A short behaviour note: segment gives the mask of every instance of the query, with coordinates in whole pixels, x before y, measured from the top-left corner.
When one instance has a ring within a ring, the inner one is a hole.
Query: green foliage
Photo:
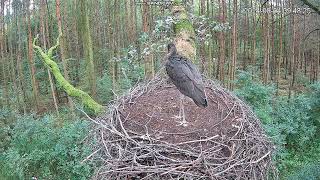
[[[310,86],[311,92],[310,100],[311,99],[312,99],[311,103],[312,111],[311,116],[315,121],[317,125],[318,129],[319,132],[320,130],[320,81],[319,81]],[[320,137],[320,135],[317,136]]]
[[[1,108],[0,111],[0,140],[1,138],[0,145],[0,151],[1,153],[5,151],[8,147],[10,143],[11,138],[10,138],[9,134],[11,134],[12,130],[11,128],[14,124],[16,120],[14,119],[18,118],[16,116],[16,112],[12,111],[8,110],[10,109]]]
[[[296,170],[304,167],[311,162],[315,162],[320,161],[320,149],[319,134],[319,126],[320,88],[320,84],[315,84],[310,87],[310,93],[301,94],[291,98],[290,100],[285,97],[276,97],[274,87],[264,85],[260,82],[254,81],[255,77],[246,72],[240,72],[238,75],[238,79],[235,83],[238,88],[235,92],[239,96],[243,98],[247,103],[251,105],[253,109],[262,122],[266,132],[272,139],[277,148],[275,160],[280,171],[281,176],[285,177],[296,171]]]
[[[301,85],[306,86],[310,83],[309,78],[305,75],[303,74],[305,73],[303,73],[299,71],[298,71],[296,75],[296,84],[297,84]]]
[[[275,123],[277,123],[282,131],[282,133],[286,135],[287,146],[291,148],[302,148],[306,146],[310,140],[314,137],[315,133],[315,125],[309,115],[311,109],[310,105],[311,99],[305,96],[302,95],[295,97],[289,102],[283,100],[277,101],[275,105],[273,118],[275,118]]]
[[[98,98],[100,102],[104,104],[108,103],[111,99],[112,101],[113,96],[112,87],[113,89],[112,80],[109,75],[108,73],[104,73],[102,77],[97,79],[97,100]]]
[[[24,116],[19,118],[10,131],[10,142],[7,149],[2,151],[0,157],[0,179],[30,179],[35,176],[39,179],[88,179],[92,173],[93,169],[93,164],[89,162],[80,163],[93,151],[83,141],[87,134],[90,123],[81,120],[69,122],[67,120],[62,126],[55,121],[53,116],[48,116],[38,119],[34,119],[33,116]],[[4,129],[1,126],[1,131]]]
[[[273,95],[275,91],[274,87],[268,86],[264,86],[261,82],[251,80],[254,78],[250,73],[242,71],[239,71],[238,77],[235,83],[238,88],[235,92],[238,96],[242,97],[251,105],[256,109],[263,108],[268,105],[271,101],[272,99],[272,95]]]
[[[305,166],[297,172],[292,175],[291,175],[286,179],[291,180],[318,180],[320,177],[320,170],[319,172],[320,167],[320,163],[316,164],[309,164]]]

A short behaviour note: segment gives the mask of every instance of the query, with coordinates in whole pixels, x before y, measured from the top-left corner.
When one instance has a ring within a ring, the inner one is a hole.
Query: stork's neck
[[[168,56],[172,56],[177,54],[177,50],[176,47],[171,47],[169,52],[168,55]]]

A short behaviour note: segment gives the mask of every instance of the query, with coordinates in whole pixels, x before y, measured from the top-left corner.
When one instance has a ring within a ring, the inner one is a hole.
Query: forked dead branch
[[[164,79],[162,70],[155,79],[145,84],[138,85],[124,96],[117,99],[109,108],[109,114],[92,120],[98,125],[95,133],[98,143],[95,152],[87,158],[102,163],[101,168],[95,172],[94,179],[224,179],[264,179],[277,177],[271,158],[274,149],[273,145],[264,133],[259,121],[250,108],[234,95],[213,81],[205,80],[206,91],[208,98],[208,107],[204,109],[196,107],[191,101],[186,103],[186,117],[191,124],[187,127],[178,126],[172,117],[179,110],[175,100],[179,91]]]

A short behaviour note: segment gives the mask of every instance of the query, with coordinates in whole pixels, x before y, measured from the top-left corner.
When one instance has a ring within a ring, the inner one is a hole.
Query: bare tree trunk
[[[60,7],[61,7],[60,4],[61,3],[60,0],[56,0],[56,12],[58,27],[59,34],[62,34],[60,41],[60,51],[63,68],[64,76],[67,81],[69,81],[68,64],[66,60],[66,59],[65,50],[66,52],[65,45],[65,36],[63,32],[62,33],[63,28],[62,27],[62,23]],[[68,104],[73,116],[75,115],[74,111],[74,107],[71,99],[68,95]]]
[[[294,87],[295,83],[296,69],[296,59],[295,54],[296,54],[295,50],[296,44],[296,21],[294,13],[292,15],[292,37],[291,54],[291,68],[292,77],[289,90],[289,98],[291,97],[292,91]],[[293,8],[293,0],[291,2]]]
[[[269,47],[269,60],[271,61],[270,65],[271,64],[270,70],[269,73],[270,71],[270,76],[271,80],[274,80],[276,66],[275,57],[275,52],[274,43],[275,35],[274,37],[275,31],[274,15],[273,12],[273,5],[271,5],[271,40],[270,44],[271,42],[271,47]]]
[[[268,26],[269,24],[268,19],[268,15],[269,14],[265,13],[263,23],[263,31],[264,39],[263,37],[264,47],[264,55],[263,72],[263,83],[266,84],[268,83],[269,77],[269,39],[269,30]]]
[[[130,0],[130,10],[131,14],[130,19],[130,31],[131,33],[130,34],[131,42],[133,45],[136,39],[136,21],[135,16],[136,18],[135,14],[136,16],[135,6],[135,2],[134,0]]]
[[[251,62],[248,62],[247,49],[248,43],[249,43],[248,39],[249,27],[249,21],[248,12],[245,12],[244,23],[244,35],[243,44],[244,42],[243,49],[243,69],[246,70],[248,65]],[[248,5],[247,0],[244,1],[244,6],[247,7],[248,7]]]
[[[9,58],[8,60],[10,64],[9,64],[8,68],[7,66],[10,75],[13,88],[13,92],[12,93],[13,95],[17,100],[14,105],[16,105],[15,109],[16,108],[19,112],[22,108],[21,105],[19,92],[17,83],[16,70],[16,66],[14,58],[15,58],[16,54],[14,56],[14,50],[16,50],[13,45],[13,41],[14,43],[16,40],[12,33],[8,33],[8,42]],[[12,4],[11,0],[8,1],[7,12],[10,11],[9,6],[10,8]],[[13,24],[12,20],[10,17],[8,24]],[[13,18],[15,18],[15,16],[17,15],[13,14]]]
[[[252,33],[253,33],[252,38],[252,46],[251,61],[250,63],[253,65],[255,65],[256,61],[256,52],[255,54],[256,48],[256,31],[257,27],[256,22],[256,12],[254,11],[252,17],[252,26],[253,24],[252,30],[253,28]],[[251,7],[254,9],[257,7],[253,7],[253,0],[251,0]]]
[[[277,63],[277,88],[279,91],[279,85],[281,77],[281,64],[283,61],[283,18],[284,18],[282,14],[280,14],[280,20],[279,24],[280,22],[279,37],[279,57]]]
[[[201,73],[204,73],[205,72],[206,62],[205,44],[204,43],[205,40],[201,40],[199,50],[200,63],[201,61],[200,65],[200,69]],[[200,15],[205,15],[205,0],[200,0]]]
[[[143,32],[147,34],[148,34],[150,30],[149,9],[148,0],[143,0]],[[152,77],[152,60],[151,53],[149,54],[145,54],[144,57],[145,72],[145,76],[148,80],[149,79]],[[144,49],[148,49],[148,51],[152,51],[151,50],[149,47],[148,43],[145,43],[144,48]]]
[[[76,73],[75,82],[80,83],[80,64],[81,64],[80,60],[81,56],[80,47],[80,34],[77,27],[77,16],[75,15],[73,16],[72,17],[73,22],[72,25],[72,31],[76,33],[74,33],[76,43],[75,52],[77,60],[75,65]],[[79,1],[75,0],[72,2],[73,7],[74,7],[73,11],[76,11],[78,6],[77,2]],[[68,9],[64,8],[65,12],[64,14],[67,14],[67,10]]]
[[[233,18],[232,35],[232,62],[230,63],[229,74],[230,77],[229,82],[229,89],[232,90],[234,89],[234,82],[233,82],[235,79],[236,61],[237,59],[237,12],[238,14],[237,0],[233,0]]]
[[[4,29],[5,31],[4,14],[4,1],[0,1],[1,2],[0,7],[1,5],[0,11],[1,9],[0,19],[0,23],[1,27],[0,28],[0,49],[1,67],[3,79],[2,83],[4,91],[4,99],[6,107],[9,107],[9,103],[8,86],[7,73],[5,69],[6,69],[6,59],[5,61],[6,47],[5,45],[6,41],[5,34]]]
[[[43,19],[45,16],[45,4],[44,0],[41,0],[40,11],[40,31],[42,35],[42,42],[45,49],[47,49],[47,46],[46,33],[44,19]],[[57,102],[56,96],[55,92],[52,78],[49,69],[47,69],[47,71],[49,79],[50,84],[51,92],[53,99],[54,106],[57,114],[59,114],[59,112]]]
[[[320,60],[320,43],[318,43],[318,59],[316,61],[316,72],[315,70],[316,74],[316,81],[320,80],[319,79],[319,72],[320,66],[319,68]],[[318,38],[319,36],[320,37],[320,30],[319,32],[318,30]],[[319,39],[320,42],[320,38]]]
[[[113,21],[112,26],[113,24],[113,28],[110,23],[110,28],[112,28],[112,32],[111,36],[113,41],[113,47],[112,45],[113,53],[113,57],[116,57],[115,61],[114,59],[113,62],[112,70],[113,84],[113,89],[116,90],[116,86],[119,78],[118,73],[118,59],[120,58],[119,49],[120,44],[119,35],[119,29],[120,14],[114,12],[116,12],[120,10],[120,6],[119,1],[114,1]]]
[[[27,16],[28,24],[28,56],[29,64],[31,72],[31,77],[33,92],[34,100],[37,112],[39,109],[39,101],[38,84],[35,75],[36,71],[33,58],[32,38],[31,20],[31,13],[29,8],[30,4],[30,0],[27,1],[27,5],[28,17]]]
[[[22,103],[24,115],[26,112],[26,93],[24,88],[26,87],[25,83],[25,79],[22,66],[22,54],[23,48],[22,50],[21,27],[20,22],[21,18],[17,19],[17,29],[18,37],[17,60],[17,66],[18,72],[17,74],[18,78],[19,90],[21,94],[22,98]]]
[[[217,78],[223,85],[224,83],[224,73],[225,55],[225,36],[223,31],[221,31],[218,36],[219,38],[219,60],[218,67]],[[219,16],[220,23],[223,23],[223,25],[226,21],[226,4],[225,0],[219,0],[220,4],[219,13],[220,11]]]
[[[81,22],[80,28],[81,30],[83,47],[84,49],[85,62],[86,70],[86,78],[87,82],[84,82],[87,84],[87,88],[90,88],[91,95],[94,97],[96,96],[96,81],[94,65],[93,58],[93,45],[90,32],[90,28],[88,10],[88,5],[86,0],[80,0],[79,3],[79,8],[81,12],[81,18],[80,16]]]

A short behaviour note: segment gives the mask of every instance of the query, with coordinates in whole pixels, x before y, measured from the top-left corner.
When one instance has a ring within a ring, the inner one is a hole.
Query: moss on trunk
[[[196,56],[195,33],[195,32],[192,24],[188,17],[187,13],[181,1],[182,0],[176,0],[173,5],[172,12],[176,21],[175,25],[174,23],[175,41],[174,39],[177,49],[177,51],[182,55],[190,59],[194,62],[195,62]]]
[[[81,101],[85,108],[89,111],[88,113],[92,114],[97,115],[102,112],[103,108],[103,106],[98,103],[91,98],[87,93],[81,90],[76,88],[67,81],[64,77],[60,71],[58,66],[56,62],[52,60],[53,51],[59,46],[59,40],[61,36],[61,34],[60,34],[55,45],[49,49],[47,53],[44,52],[40,47],[35,44],[37,40],[37,36],[34,40],[33,43],[33,47],[41,56],[43,61],[52,73],[56,79],[56,80],[60,86],[64,89],[69,96],[74,97]]]

